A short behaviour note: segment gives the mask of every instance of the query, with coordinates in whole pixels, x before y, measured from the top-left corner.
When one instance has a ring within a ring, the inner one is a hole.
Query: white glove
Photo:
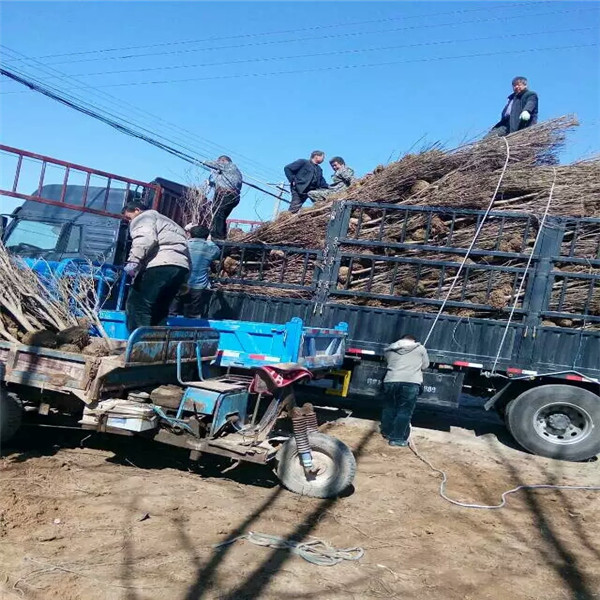
[[[527,111],[523,111],[520,115],[520,120],[527,121],[529,121],[531,117],[530,113]]]

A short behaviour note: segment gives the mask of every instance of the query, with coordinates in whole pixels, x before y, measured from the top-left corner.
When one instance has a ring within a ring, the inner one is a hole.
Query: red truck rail
[[[262,221],[251,220],[237,219],[227,219],[227,231],[233,228],[236,229],[240,229],[246,233],[253,231],[265,223]]]
[[[3,175],[0,185],[0,196],[6,196],[79,211],[122,219],[121,214],[106,210],[110,191],[118,188],[123,194],[123,204],[131,193],[148,200],[152,208],[171,218],[181,225],[185,225],[183,220],[181,200],[167,189],[163,189],[160,183],[150,183],[95,169],[9,146],[0,144],[0,163]],[[262,221],[238,219],[227,219],[227,229],[238,228],[247,233],[262,225]],[[92,187],[105,189],[102,208],[89,206],[88,190]],[[73,204],[66,201],[67,185],[82,185],[81,203]],[[44,184],[55,183],[57,179],[62,182],[60,197],[56,200],[56,193],[50,198],[42,196]],[[28,191],[35,187],[34,193],[27,193],[22,189],[25,185]]]
[[[151,206],[156,209],[160,206],[161,186],[98,170],[8,146],[0,144],[0,153],[5,178],[13,174],[11,187],[0,186],[0,195],[26,200],[31,200],[45,204],[106,216],[121,218],[121,214],[117,214],[107,210],[107,203],[111,189],[119,188],[123,190],[124,200],[132,193],[140,194],[144,198],[151,199]],[[51,178],[56,179],[57,171],[62,180],[62,192],[59,200],[46,198],[41,193],[50,168],[53,172]],[[88,191],[90,187],[104,187],[105,191],[103,208],[95,208],[88,206]],[[67,186],[76,182],[83,185],[81,204],[70,204],[65,201]],[[33,178],[37,187],[33,194],[25,193],[20,189],[20,185],[30,185]],[[24,168],[27,170],[26,178],[27,182],[23,183]]]

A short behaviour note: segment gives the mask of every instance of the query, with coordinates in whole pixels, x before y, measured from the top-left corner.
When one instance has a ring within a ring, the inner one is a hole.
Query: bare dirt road
[[[225,474],[219,473],[230,463],[212,461],[191,471],[185,453],[136,440],[95,436],[80,442],[88,434],[30,429],[0,459],[0,599],[89,600],[309,599],[330,600],[376,598],[466,600],[509,599],[548,600],[600,600],[600,493],[581,491],[528,490],[509,497],[507,508],[499,510],[468,510],[448,504],[438,496],[439,479],[410,450],[386,446],[372,421],[351,418],[325,424],[323,428],[351,445],[359,461],[354,490],[343,498],[324,500],[298,497],[280,488],[268,470],[244,465]],[[524,483],[600,484],[600,462],[570,463],[536,458],[506,444],[491,426],[475,433],[463,428],[430,428],[426,414],[413,436],[420,451],[449,474],[448,494],[458,499],[495,505],[502,491]],[[362,559],[329,567],[315,566],[286,551],[257,546],[241,540],[228,545],[214,546],[250,531],[297,539],[320,538],[339,548],[359,546],[366,550]]]

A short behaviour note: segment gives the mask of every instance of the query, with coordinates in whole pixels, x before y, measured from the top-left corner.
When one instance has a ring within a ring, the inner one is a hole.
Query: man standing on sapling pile
[[[384,404],[381,420],[381,434],[387,438],[390,446],[407,446],[410,433],[410,423],[416,404],[423,378],[422,371],[429,367],[429,359],[426,349],[410,335],[405,335],[401,339],[386,347],[384,351],[387,364],[387,372],[385,376],[383,386]]]
[[[126,204],[123,210],[124,217],[130,221],[129,230],[132,241],[130,252],[124,270],[126,275],[133,278],[126,305],[127,329],[132,332],[139,327],[165,325],[168,315],[170,305],[189,273],[190,262],[186,236],[184,230],[173,221],[154,210],[149,210],[139,201],[134,200]]]
[[[538,98],[537,94],[527,88],[528,84],[526,77],[515,77],[512,81],[513,93],[508,96],[508,101],[501,113],[501,119],[492,129],[486,137],[501,136],[501,137],[528,127],[537,123],[538,109]]]
[[[299,159],[289,164],[284,167],[284,172],[291,186],[291,200],[289,212],[294,213],[298,212],[308,197],[310,191],[324,188],[328,188],[320,164],[325,160],[325,153],[316,149],[311,154],[309,160],[305,159]]]

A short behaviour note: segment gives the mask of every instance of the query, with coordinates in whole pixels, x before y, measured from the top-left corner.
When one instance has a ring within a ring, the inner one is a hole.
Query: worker
[[[353,169],[347,166],[343,158],[337,155],[330,160],[330,165],[334,172],[332,176],[332,184],[326,189],[312,190],[308,192],[308,198],[314,202],[320,201],[325,199],[329,196],[344,190],[354,183],[356,180]]]
[[[410,433],[410,424],[417,400],[423,381],[422,371],[429,367],[429,359],[426,349],[411,335],[405,335],[401,338],[384,349],[385,358],[387,363],[387,370],[383,384],[383,397],[384,403],[381,420],[381,433],[391,446],[407,446]]]
[[[227,236],[227,219],[236,206],[239,204],[241,196],[241,190],[243,182],[242,173],[229,156],[222,155],[215,161],[211,161],[204,163],[213,169],[208,180],[208,185],[214,192],[212,204],[211,238],[219,240],[225,240]]]
[[[486,137],[500,136],[504,136],[517,131],[528,127],[537,123],[538,111],[538,97],[536,93],[528,89],[528,80],[524,77],[519,76],[512,79],[512,83],[513,93],[508,96],[508,101],[502,111],[500,120],[492,129]]]
[[[324,178],[321,166],[325,158],[325,152],[318,150],[311,152],[310,159],[299,159],[285,166],[284,171],[286,177],[290,183],[291,189],[291,200],[289,212],[294,213],[298,212],[308,197],[308,192],[319,189],[326,189],[328,186]]]
[[[173,221],[154,210],[149,210],[137,199],[126,204],[123,210],[124,217],[130,221],[129,230],[132,242],[124,273],[133,279],[126,305],[127,328],[131,332],[142,326],[166,325],[170,305],[182,285],[188,277],[190,266],[189,252],[184,230]]]
[[[209,276],[211,263],[219,257],[220,249],[215,243],[207,239],[210,232],[206,226],[192,226],[188,232],[189,238],[188,242],[191,264],[191,268],[185,292],[180,297],[177,312],[188,318],[200,318],[206,314],[205,305],[209,298],[207,291],[211,288]]]

